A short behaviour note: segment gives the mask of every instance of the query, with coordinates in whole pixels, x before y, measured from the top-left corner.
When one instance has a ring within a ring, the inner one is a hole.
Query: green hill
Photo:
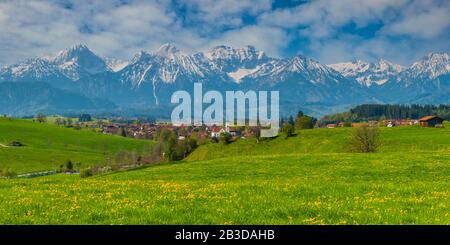
[[[45,123],[40,123],[17,119],[0,118],[0,169],[10,168],[19,173],[57,169],[69,159],[74,162],[81,162],[83,167],[104,162],[106,157],[112,156],[117,152],[123,150],[135,150],[139,151],[148,150],[154,142],[101,134],[84,130],[77,130]],[[18,141],[25,145],[22,147],[12,147],[8,146],[11,141]]]
[[[185,161],[152,166],[130,171],[100,175],[85,179],[70,175],[56,175],[32,179],[0,180],[0,220],[1,224],[450,224],[449,210],[450,204],[450,131],[448,126],[444,129],[413,127],[381,128],[381,134],[384,144],[379,153],[348,153],[345,149],[345,142],[352,128],[302,130],[298,136],[286,139],[282,137],[258,143],[254,140],[240,140],[226,146],[222,144],[208,144],[200,147]]]
[[[295,137],[285,138],[282,134],[274,139],[269,139],[258,142],[255,138],[245,139],[241,139],[228,145],[217,143],[212,143],[201,146],[188,156],[187,160],[191,161],[211,159],[234,156],[246,156],[279,155],[297,153],[343,153],[347,152],[346,143],[351,133],[352,128],[335,128],[331,129],[323,128],[318,129],[300,130]],[[386,128],[380,128],[381,136],[383,143],[379,152],[397,152],[450,151],[450,124],[446,124],[446,128],[425,128],[417,126]]]

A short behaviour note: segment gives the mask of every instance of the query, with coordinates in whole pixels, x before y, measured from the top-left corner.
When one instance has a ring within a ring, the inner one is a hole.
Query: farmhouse
[[[211,134],[211,138],[219,138],[221,133],[225,133],[227,131],[224,128],[216,126],[214,126],[213,128],[212,126]]]
[[[437,127],[442,126],[444,119],[441,118],[437,116],[426,116],[420,119],[419,120],[420,126],[425,127]]]

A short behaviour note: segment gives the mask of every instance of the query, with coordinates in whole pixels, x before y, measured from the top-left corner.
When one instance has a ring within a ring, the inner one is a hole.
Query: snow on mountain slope
[[[383,59],[381,59],[374,63],[365,62],[360,60],[350,62],[336,63],[328,66],[339,72],[344,76],[348,78],[356,79],[359,83],[368,87],[372,86],[373,84],[380,85],[384,84],[390,79],[396,76],[400,73],[405,69],[401,66],[388,61]]]
[[[413,77],[417,77],[433,79],[439,76],[444,75],[450,73],[450,61],[448,53],[430,53],[424,57],[420,60],[412,64],[408,70],[409,76]]]
[[[78,44],[59,52],[56,56],[48,58],[49,62],[53,64],[58,67],[60,71],[68,77],[73,80],[78,80],[80,77],[88,75],[93,75],[111,70],[107,65],[104,60],[95,54],[84,45],[82,44]]]
[[[61,76],[61,75],[54,65],[44,59],[40,58],[32,58],[34,59],[29,59],[22,63],[17,64],[3,67],[0,71],[0,77],[2,80],[11,81],[30,79],[40,80],[45,78],[49,76]]]
[[[231,77],[236,83],[240,83],[242,78],[246,77],[246,76],[251,74],[258,70],[259,68],[260,67],[255,67],[257,68],[251,69],[239,68],[237,71],[233,72],[231,72],[227,73],[229,77]]]
[[[204,55],[212,62],[217,65],[220,70],[226,72],[236,72],[239,68],[246,69],[253,69],[257,66],[270,61],[272,59],[268,57],[263,51],[258,51],[255,47],[251,46],[246,46],[242,48],[234,48],[221,45],[223,46],[218,46],[207,52]]]
[[[237,48],[218,46],[207,52],[185,52],[170,44],[165,44],[153,52],[140,51],[130,61],[123,61],[110,58],[100,58],[84,45],[76,45],[60,52],[55,56],[30,59],[20,63],[0,68],[0,82],[44,82],[55,88],[62,89],[86,96],[107,99],[123,108],[138,108],[139,106],[170,105],[170,97],[174,91],[181,90],[191,91],[193,82],[203,82],[205,89],[221,91],[234,90],[280,90],[280,106],[293,111],[298,109],[338,107],[367,103],[412,103],[416,102],[439,103],[447,100],[450,89],[450,67],[449,56],[444,53],[431,53],[407,68],[382,59],[374,63],[358,61],[333,64],[328,66],[302,56],[296,56],[288,58],[272,58],[251,46]]]
[[[306,81],[313,84],[339,83],[339,78],[343,78],[341,74],[334,70],[311,59],[308,59],[302,56],[297,56],[287,59],[273,59],[269,62],[262,65],[258,70],[247,76],[249,78],[262,80],[263,83],[277,83],[282,82],[287,79],[295,79],[299,81]]]
[[[121,70],[127,66],[130,62],[129,61],[112,58],[104,57],[103,59],[107,65],[112,71],[117,72]]]

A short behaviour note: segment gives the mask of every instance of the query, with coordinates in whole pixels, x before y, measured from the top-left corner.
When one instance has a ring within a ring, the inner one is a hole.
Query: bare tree
[[[364,126],[356,128],[355,128],[350,139],[349,143],[349,147],[352,152],[364,152],[362,153],[376,152],[377,150],[381,145],[380,135],[378,127],[373,127]]]

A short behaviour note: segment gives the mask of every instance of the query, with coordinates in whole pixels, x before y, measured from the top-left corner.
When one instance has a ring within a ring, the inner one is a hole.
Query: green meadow
[[[300,130],[296,136],[285,139],[282,135],[274,139],[259,141],[255,139],[239,140],[228,145],[212,143],[201,146],[183,161],[144,167],[134,170],[105,174],[83,179],[75,175],[61,174],[31,179],[0,179],[0,224],[7,224],[450,224],[450,124],[442,129],[414,127],[381,128],[382,148],[376,153],[349,153],[345,146],[352,129],[346,128]],[[117,146],[140,147],[142,142],[119,137],[83,133],[86,138],[75,142],[86,142],[107,140],[116,141]],[[73,143],[80,146],[69,152],[63,147],[56,149],[70,158],[80,150],[91,151],[89,144]],[[25,144],[44,149],[49,135],[28,140],[23,139]],[[82,134],[72,129],[49,127],[48,133],[61,131],[61,138],[70,133]],[[9,124],[0,121],[1,132],[5,131],[5,127],[15,128],[13,121]],[[0,135],[7,140],[15,139],[14,133]],[[16,160],[24,171],[28,162]],[[9,158],[0,150],[0,162]],[[27,125],[33,128],[37,124]],[[37,162],[29,165],[36,166]]]
[[[118,136],[106,135],[86,130],[76,130],[72,128],[67,128],[49,123],[39,123],[28,120],[0,118],[0,169],[10,168],[18,173],[23,173],[39,171],[53,170],[57,169],[68,160],[81,163],[82,167],[86,167],[104,163],[106,159],[111,158],[119,151],[133,151],[141,152],[149,149],[153,143],[152,141],[137,140]],[[8,145],[13,141],[20,141],[25,146],[19,147],[12,147]]]

